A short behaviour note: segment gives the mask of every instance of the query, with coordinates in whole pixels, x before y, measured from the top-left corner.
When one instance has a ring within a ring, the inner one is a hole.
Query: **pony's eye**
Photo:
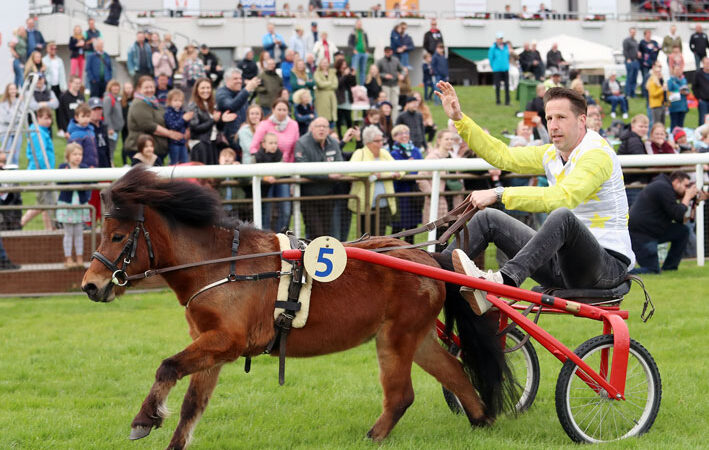
[[[114,234],[112,238],[112,242],[119,242],[123,240],[124,239],[124,235],[118,234]]]

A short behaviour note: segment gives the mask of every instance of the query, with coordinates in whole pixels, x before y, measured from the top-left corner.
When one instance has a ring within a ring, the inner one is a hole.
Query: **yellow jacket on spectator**
[[[372,196],[374,191],[373,187],[374,183],[370,184],[370,188],[367,199],[365,201],[365,183],[361,181],[356,181],[352,183],[350,194],[356,196],[359,200],[359,212],[357,209],[357,202],[353,199],[348,200],[348,209],[353,212],[359,214],[364,214],[371,205],[373,200]],[[371,150],[364,146],[354,152],[350,160],[351,162],[368,161],[373,161],[377,160]],[[385,148],[381,148],[378,160],[383,161],[396,161]],[[386,194],[394,194],[393,180],[384,180],[383,183]],[[387,200],[392,215],[396,214],[396,201],[394,197],[388,197]],[[392,177],[396,172],[381,172],[381,176],[384,178]],[[370,173],[352,173],[351,176],[366,177]],[[404,172],[398,172],[402,176],[406,173]]]
[[[654,76],[651,76],[648,80],[646,84],[646,88],[648,92],[648,100],[650,108],[655,108],[663,106],[665,96],[665,92],[664,88],[660,82],[661,81]]]

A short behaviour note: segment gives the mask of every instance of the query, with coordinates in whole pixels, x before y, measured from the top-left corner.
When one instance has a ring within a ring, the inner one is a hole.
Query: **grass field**
[[[171,292],[128,295],[109,304],[93,304],[84,295],[28,299],[0,299],[0,448],[117,449],[164,448],[173,432],[187,380],[179,382],[168,402],[174,416],[142,441],[128,442],[129,426],[151,384],[160,361],[182,349],[189,341],[183,312]],[[193,449],[266,448],[380,448],[363,437],[380,412],[381,393],[373,342],[347,352],[316,358],[287,360],[286,386],[277,386],[277,359],[264,356],[254,359],[251,374],[244,374],[241,360],[224,368],[212,401],[196,430]],[[649,435],[605,446],[611,448],[707,448],[706,399],[709,377],[705,339],[706,319],[709,315],[709,300],[706,288],[706,269],[686,261],[678,272],[644,277],[658,309],[653,319],[644,325],[639,319],[642,293],[636,286],[623,304],[629,311],[631,336],[642,343],[655,357],[663,379],[663,398],[659,416]],[[533,408],[518,418],[502,417],[490,429],[471,429],[464,417],[452,415],[445,405],[438,383],[418,368],[413,371],[416,400],[381,448],[574,448],[558,422],[554,406],[554,388],[561,365],[536,343],[541,362],[542,384]],[[572,348],[602,331],[599,323],[570,317],[542,317],[541,325]]]

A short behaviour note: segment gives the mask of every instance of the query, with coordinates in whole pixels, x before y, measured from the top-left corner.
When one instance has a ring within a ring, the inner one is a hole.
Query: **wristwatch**
[[[502,197],[504,192],[504,187],[500,186],[494,188],[494,193],[495,191],[497,201],[500,202],[502,201]]]

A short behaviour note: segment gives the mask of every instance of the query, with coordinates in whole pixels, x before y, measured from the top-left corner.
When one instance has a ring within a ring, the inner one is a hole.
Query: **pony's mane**
[[[141,204],[157,211],[173,224],[181,224],[194,227],[204,227],[212,225],[221,225],[223,221],[223,214],[219,197],[213,190],[185,180],[175,180],[161,178],[153,172],[140,165],[133,168],[109,187],[103,195],[109,211],[112,216],[131,218],[130,212],[135,205]]]

